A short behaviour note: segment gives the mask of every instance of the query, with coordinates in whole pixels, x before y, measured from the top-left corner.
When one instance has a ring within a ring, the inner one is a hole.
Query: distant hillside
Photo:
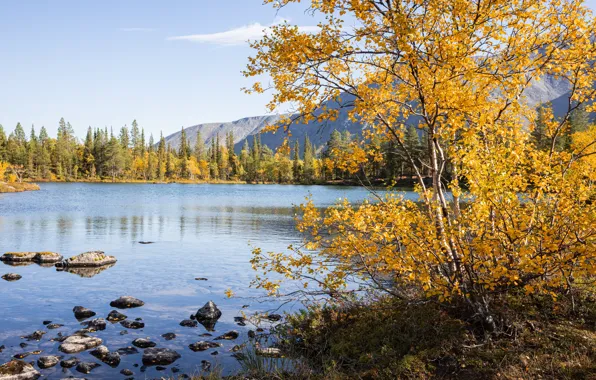
[[[186,135],[193,147],[195,143],[197,131],[201,131],[203,139],[208,143],[219,134],[223,143],[228,132],[233,131],[235,139],[235,150],[239,152],[246,139],[252,142],[252,137],[257,134],[265,127],[274,123],[280,119],[278,115],[261,116],[249,117],[230,122],[200,124],[185,128]],[[364,126],[350,121],[347,116],[350,107],[345,107],[340,109],[339,117],[335,121],[322,123],[296,124],[291,127],[292,135],[290,139],[291,143],[298,139],[301,143],[307,134],[311,141],[318,148],[327,142],[333,130],[343,131],[347,130],[356,135],[360,135]],[[529,105],[534,106],[547,102],[552,102],[556,114],[561,114],[566,110],[569,88],[567,84],[561,81],[549,78],[534,82],[524,94]],[[262,133],[261,138],[263,143],[274,149],[280,146],[285,136],[282,130],[275,133]],[[180,143],[180,130],[166,137],[166,143],[178,148]],[[346,103],[352,102],[353,98],[349,96],[343,95],[341,100]],[[339,108],[338,103],[330,102],[325,105],[331,108]]]

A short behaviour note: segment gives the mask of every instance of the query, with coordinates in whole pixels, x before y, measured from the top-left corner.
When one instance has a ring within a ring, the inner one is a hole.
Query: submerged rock
[[[282,316],[278,314],[270,314],[266,316],[266,320],[267,319],[272,322],[276,322],[281,320],[282,318]]]
[[[102,339],[96,337],[92,337],[85,335],[72,335],[67,338],[63,341],[59,347],[60,351],[70,354],[75,353],[81,352],[98,346],[102,344]]]
[[[206,281],[209,279],[202,277],[198,277],[196,278],[195,279],[195,280],[200,281]]]
[[[133,346],[135,346],[143,349],[146,348],[155,347],[156,345],[156,343],[151,341],[148,339],[141,338],[137,338],[132,342]]]
[[[40,374],[32,365],[20,360],[13,360],[0,366],[0,380],[25,380],[36,379],[40,377]]]
[[[56,264],[56,266],[61,267],[73,268],[74,267],[99,267],[117,263],[116,257],[107,255],[102,251],[88,251],[90,252],[85,252],[61,262]]]
[[[203,351],[213,348],[221,347],[222,346],[220,343],[203,341],[200,341],[189,345],[189,347],[192,351],[196,352]]]
[[[168,340],[172,340],[176,338],[176,334],[172,333],[166,333],[161,335],[164,339],[170,341]]]
[[[145,244],[143,245],[149,244],[153,244],[156,242],[150,241],[140,241],[137,243],[141,244]]]
[[[121,374],[125,376],[131,376],[135,373],[129,369],[124,369],[120,371]]]
[[[52,329],[56,329],[64,326],[63,324],[51,323],[47,325],[46,324],[46,328],[52,330]]]
[[[83,362],[85,363],[80,363],[76,366],[76,370],[80,372],[85,374],[89,374],[92,370],[100,366],[100,364],[92,362]]]
[[[71,358],[63,360],[60,362],[60,366],[64,368],[70,368],[75,367],[78,363],[79,365],[80,361],[79,359],[75,357],[71,357]]]
[[[144,328],[145,324],[142,322],[125,320],[120,322],[120,324],[124,327],[130,329],[139,329]]]
[[[21,275],[13,273],[8,273],[0,277],[4,280],[10,282],[19,280],[23,277]]]
[[[60,359],[60,357],[56,356],[41,356],[37,361],[38,368],[45,369],[53,367],[59,363]]]
[[[234,330],[227,332],[224,334],[213,339],[218,340],[233,340],[238,338],[239,336],[239,332]]]
[[[124,320],[127,319],[127,316],[115,310],[113,310],[108,314],[107,319],[108,321],[113,322],[119,322]]]
[[[38,330],[28,335],[21,337],[24,339],[28,339],[26,340],[31,341],[33,340],[37,341],[41,340],[41,339],[45,333],[47,332]]]
[[[0,257],[0,261],[7,263],[20,263],[35,262],[40,264],[47,263],[55,263],[61,261],[63,258],[63,256],[57,253],[53,252],[48,252],[45,251],[41,252],[9,252]]]
[[[167,348],[147,348],[144,352],[142,360],[144,365],[167,365],[171,364],[181,357],[179,353],[171,349]]]
[[[48,325],[52,323],[53,322],[49,320],[45,320],[41,323],[44,325]]]
[[[76,306],[73,308],[73,312],[75,316],[75,318],[80,319],[84,319],[89,318],[96,315],[97,314],[93,311],[82,306]]]
[[[137,354],[140,352],[134,347],[128,346],[130,347],[121,348],[116,350],[119,354],[123,356]]]
[[[106,364],[114,368],[120,364],[120,354],[117,352],[110,352],[108,348],[102,345],[98,347],[94,350],[89,353],[99,359]]]
[[[110,304],[111,307],[114,307],[122,309],[133,308],[140,307],[144,305],[144,302],[136,298],[129,296],[123,296],[113,301]]]
[[[180,322],[180,326],[187,327],[197,327],[198,325],[197,321],[188,319],[187,319]]]

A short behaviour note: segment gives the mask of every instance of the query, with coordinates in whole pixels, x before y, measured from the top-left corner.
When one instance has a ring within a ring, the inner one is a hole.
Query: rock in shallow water
[[[84,363],[80,363],[76,366],[76,370],[80,372],[85,374],[89,374],[92,370],[100,366],[100,364],[92,362],[86,362]]]
[[[161,335],[164,339],[170,341],[168,340],[172,340],[176,338],[176,334],[172,333],[166,333]]]
[[[60,362],[60,366],[64,368],[70,368],[75,367],[78,363],[79,365],[80,361],[79,359],[75,357],[71,357],[71,358],[63,360]]]
[[[190,345],[189,346],[190,349],[195,352],[204,351],[213,348],[221,347],[222,346],[220,343],[203,341],[199,341]]]
[[[136,298],[129,296],[123,296],[115,300],[110,303],[110,306],[122,309],[133,308],[140,307],[144,305],[144,302]]]
[[[129,369],[124,369],[120,371],[121,374],[125,376],[131,376],[135,373]]]
[[[117,352],[121,355],[123,356],[137,354],[140,352],[134,347],[132,347],[128,346],[130,347],[121,348],[115,351]]]
[[[222,313],[217,307],[215,303],[211,301],[209,301],[201,308],[197,311],[196,315],[196,319],[200,321],[210,320],[211,321],[215,321],[221,317]]]
[[[119,322],[124,320],[127,319],[127,316],[115,310],[113,310],[108,314],[107,319],[108,321],[113,322]]]
[[[52,330],[52,329],[56,329],[64,326],[63,324],[51,323],[47,325],[46,324],[46,328]]]
[[[20,360],[13,360],[0,366],[0,380],[24,380],[37,379],[41,375],[32,365]]]
[[[156,345],[156,343],[151,341],[148,339],[141,338],[137,338],[132,342],[133,346],[135,346],[143,349],[146,348],[155,347]]]
[[[187,319],[180,322],[180,326],[187,327],[196,327],[198,326],[198,322],[194,320]]]
[[[167,348],[147,348],[144,352],[142,361],[144,365],[167,365],[171,364],[181,357],[179,353],[171,349]]]
[[[97,331],[102,331],[106,329],[107,324],[105,319],[103,318],[97,318],[90,321],[85,322],[81,323],[89,328],[94,329]]]
[[[21,279],[22,277],[21,275],[13,273],[7,273],[1,277],[3,280],[11,282],[12,281],[16,281]]]
[[[99,267],[108,265],[115,264],[117,261],[115,257],[106,255],[103,251],[91,251],[82,253],[76,256],[71,257],[68,259],[60,263],[57,263],[56,266],[61,267]]]
[[[29,341],[33,341],[33,340],[37,341],[41,340],[41,339],[45,333],[47,332],[38,330],[28,335],[22,337],[20,338],[26,339]]]
[[[73,312],[75,316],[75,318],[80,319],[84,319],[89,318],[96,315],[97,314],[93,311],[82,306],[76,306],[73,308]]]
[[[67,338],[63,341],[59,347],[60,351],[70,354],[75,353],[81,352],[98,346],[102,344],[102,340],[100,338],[87,336],[88,335],[72,335]]]
[[[227,332],[224,334],[213,339],[218,340],[233,340],[238,338],[239,336],[239,332],[234,330]]]
[[[37,361],[38,368],[45,369],[53,367],[59,363],[60,359],[60,357],[56,356],[41,356]]]
[[[7,263],[30,262],[36,262],[41,264],[46,263],[53,263],[61,261],[63,258],[60,254],[53,252],[8,252],[3,255],[0,259],[0,261],[3,261]]]
[[[125,328],[132,329],[139,329],[144,328],[145,324],[142,322],[140,322],[134,321],[125,320],[119,323]]]

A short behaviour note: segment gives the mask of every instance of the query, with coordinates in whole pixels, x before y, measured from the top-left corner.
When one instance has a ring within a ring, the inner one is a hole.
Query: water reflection
[[[98,267],[76,267],[56,268],[56,271],[61,272],[65,272],[75,274],[81,277],[86,278],[91,278],[114,266],[116,264],[111,264]]]

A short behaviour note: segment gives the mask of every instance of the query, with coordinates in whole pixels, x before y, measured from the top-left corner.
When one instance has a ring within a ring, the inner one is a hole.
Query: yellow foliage
[[[6,162],[0,161],[0,181],[4,180],[5,174],[9,166],[10,165]]]

